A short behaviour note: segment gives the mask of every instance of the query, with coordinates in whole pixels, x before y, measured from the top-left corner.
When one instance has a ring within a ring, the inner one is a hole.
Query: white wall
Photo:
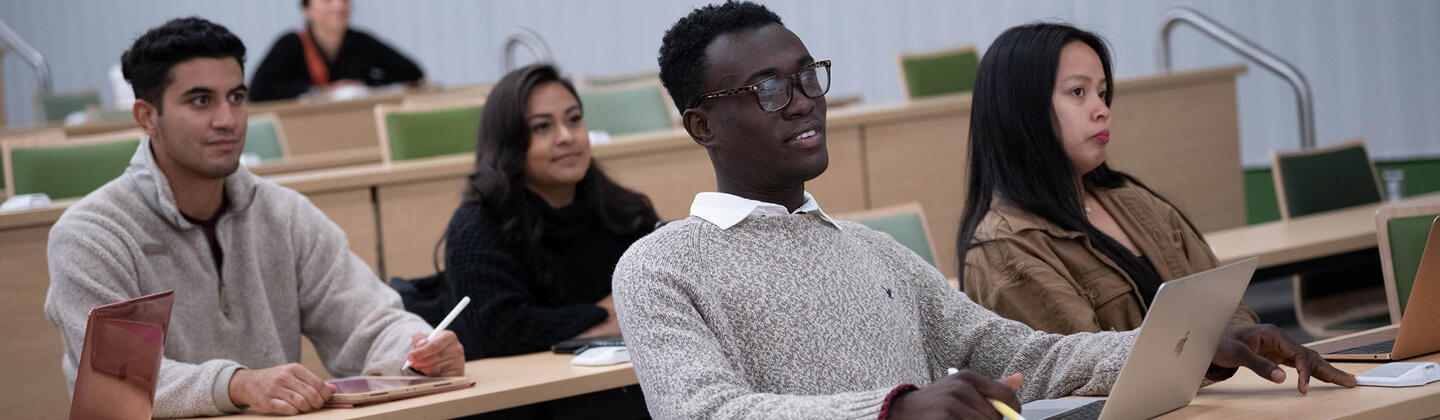
[[[1062,20],[1099,32],[1112,43],[1118,78],[1154,74],[1158,16],[1168,7],[1189,4],[1298,66],[1314,88],[1318,142],[1323,145],[1358,137],[1366,138],[1375,157],[1440,156],[1440,23],[1440,2],[1423,0],[1344,1],[1340,0],[1214,1],[1162,0],[1148,1],[1102,0],[959,1],[945,0],[765,0],[807,44],[816,57],[835,60],[834,94],[861,94],[867,103],[901,101],[902,90],[895,54],[976,43],[982,50],[1006,27],[1037,20]],[[398,1],[355,0],[353,25],[385,39],[417,60],[432,80],[446,85],[491,81],[500,78],[499,50],[505,36],[520,25],[534,29],[549,42],[562,68],[572,74],[608,75],[653,70],[662,32],[701,1],[641,0],[603,1],[581,0],[420,0]],[[226,25],[250,46],[248,71],[252,71],[277,37],[301,25],[298,0],[199,1],[171,0],[11,0],[0,3],[0,17],[47,55],[58,92],[98,88],[110,100],[106,71],[139,33],[172,17],[198,15]],[[1293,95],[1285,82],[1254,65],[1239,83],[1243,154],[1246,165],[1265,165],[1271,149],[1291,149],[1299,147]],[[13,126],[33,122],[31,99],[37,85],[33,73],[12,53],[4,58],[5,117]],[[1243,60],[1185,26],[1173,38],[1175,68],[1188,69],[1238,63]],[[1117,92],[1116,106],[1125,106],[1123,92]]]

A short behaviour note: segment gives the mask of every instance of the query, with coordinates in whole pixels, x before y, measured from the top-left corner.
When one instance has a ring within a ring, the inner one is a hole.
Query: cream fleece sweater
[[[217,221],[216,232],[223,254],[223,273],[217,273],[204,233],[180,214],[163,173],[157,168],[147,141],[142,141],[125,173],[68,208],[51,230],[47,254],[51,281],[45,304],[46,316],[59,327],[65,351],[61,363],[72,392],[87,322],[87,311],[96,306],[170,289],[175,290],[175,300],[154,405],[156,417],[216,415],[237,410],[228,397],[228,383],[236,368],[264,368],[300,361],[302,333],[311,339],[331,375],[398,374],[413,333],[428,333],[432,328],[417,316],[404,311],[399,298],[348,247],[344,233],[302,195],[262,179],[241,168],[224,181],[230,208]]]

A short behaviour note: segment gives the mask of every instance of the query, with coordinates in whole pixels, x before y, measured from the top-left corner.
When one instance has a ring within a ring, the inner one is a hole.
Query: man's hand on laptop
[[[248,408],[259,413],[270,414],[292,415],[316,410],[323,407],[336,390],[300,364],[292,363],[264,369],[249,370],[243,369],[235,371],[229,383],[229,393],[232,403],[241,408]]]
[[[463,345],[459,341],[453,331],[445,330],[439,332],[433,340],[426,340],[426,334],[417,333],[412,336],[412,350],[407,354],[406,358],[413,368],[428,376],[464,376],[465,360]]]
[[[1286,373],[1277,366],[1277,362],[1295,368],[1299,377],[1297,387],[1301,394],[1307,394],[1311,376],[1326,382],[1350,388],[1357,384],[1354,376],[1334,367],[1323,359],[1317,352],[1292,341],[1283,330],[1273,325],[1229,326],[1218,347],[1212,363],[1223,368],[1236,368],[1243,366],[1253,371],[1258,375],[1277,383],[1284,383]]]

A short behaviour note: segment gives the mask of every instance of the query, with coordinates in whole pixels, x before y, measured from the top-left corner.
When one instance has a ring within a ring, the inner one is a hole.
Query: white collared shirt
[[[833,227],[840,229],[839,225],[824,212],[810,193],[804,192],[805,202],[791,214],[784,206],[745,198],[730,194],[715,192],[703,192],[696,195],[690,210],[690,214],[714,224],[723,230],[732,227],[751,215],[782,215],[815,212],[824,220]]]

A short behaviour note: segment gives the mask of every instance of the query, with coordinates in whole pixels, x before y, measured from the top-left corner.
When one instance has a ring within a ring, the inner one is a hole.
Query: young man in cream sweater
[[[431,327],[417,316],[404,311],[397,294],[385,286],[348,247],[344,233],[302,195],[264,180],[237,166],[246,134],[246,89],[243,79],[244,45],[224,27],[196,17],[173,20],[142,35],[122,57],[123,72],[135,91],[134,117],[147,134],[125,173],[68,208],[49,233],[48,256],[51,282],[45,305],[46,315],[60,328],[65,351],[61,364],[72,389],[91,307],[173,289],[176,298],[153,406],[157,417],[215,415],[247,409],[261,413],[292,414],[319,409],[335,390],[299,364],[302,334],[311,339],[329,371],[334,375],[398,374],[405,359],[423,373],[438,376],[464,375],[463,348],[449,330],[426,342]]]

